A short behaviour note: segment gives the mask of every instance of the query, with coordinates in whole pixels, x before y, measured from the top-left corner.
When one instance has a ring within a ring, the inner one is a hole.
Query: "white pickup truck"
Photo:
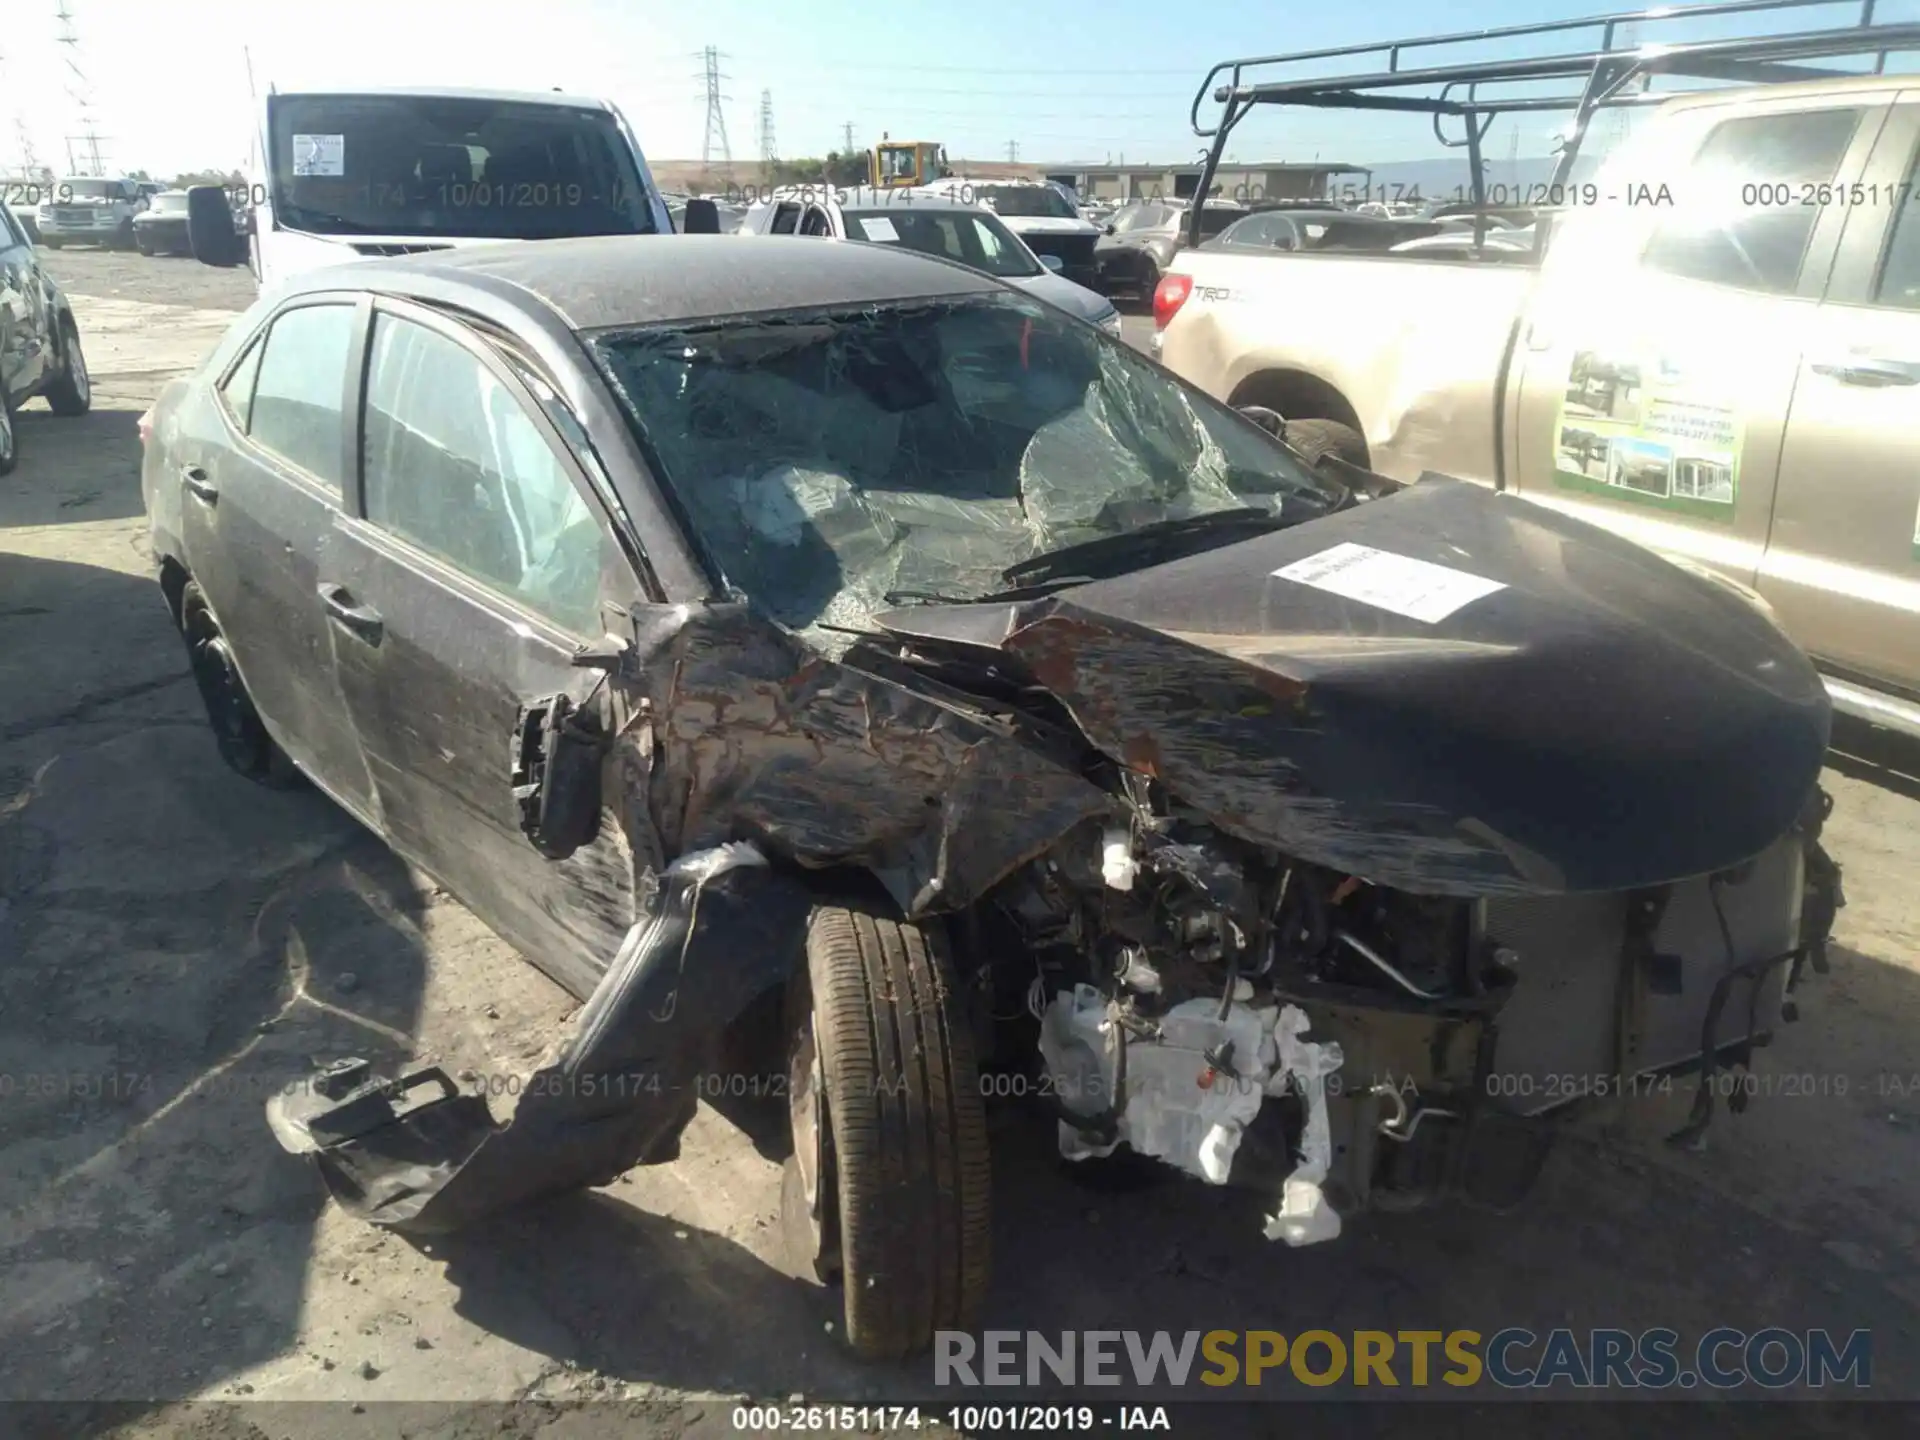
[[[1468,249],[1370,253],[1188,248],[1163,277],[1155,305],[1161,363],[1218,398],[1279,413],[1307,449],[1330,451],[1402,481],[1433,471],[1483,482],[1598,523],[1755,591],[1824,670],[1838,709],[1920,734],[1920,97],[1920,77],[1875,76],[1713,91],[1666,102],[1593,176],[1529,200],[1555,207],[1540,256]]]

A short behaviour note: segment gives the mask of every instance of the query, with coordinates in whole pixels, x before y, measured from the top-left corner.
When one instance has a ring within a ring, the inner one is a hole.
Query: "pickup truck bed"
[[[1339,420],[1362,432],[1379,471],[1408,481],[1431,469],[1492,482],[1500,467],[1491,391],[1536,274],[1532,267],[1415,255],[1308,252],[1257,254],[1188,252],[1175,261],[1174,273],[1192,274],[1194,289],[1162,339],[1161,362],[1235,405],[1263,405],[1291,417]],[[1263,316],[1260,344],[1250,346],[1246,323],[1250,311]]]

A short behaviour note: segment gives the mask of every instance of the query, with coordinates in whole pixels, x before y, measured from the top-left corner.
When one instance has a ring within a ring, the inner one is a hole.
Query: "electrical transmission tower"
[[[1018,141],[1009,141],[1007,147],[1007,154],[1009,163],[1018,163]]]
[[[102,144],[94,114],[91,88],[80,62],[80,44],[72,8],[65,0],[56,0],[57,40],[65,49],[66,93],[75,105],[81,134],[67,138],[69,168],[73,173],[101,177],[106,173]]]
[[[721,84],[727,78],[719,69],[722,54],[716,47],[708,46],[700,53],[703,63],[702,78],[706,108],[705,133],[702,156],[702,171],[711,170],[717,150],[722,169],[731,174],[731,153],[724,120],[723,102],[730,98],[721,91]]]
[[[1616,149],[1626,140],[1632,126],[1628,106],[1614,106],[1606,117],[1606,123],[1602,137],[1603,144],[1600,153],[1604,155]],[[1616,48],[1625,51],[1633,51],[1639,47],[1638,26],[1629,22],[1618,27],[1616,31]]]
[[[854,127],[853,122],[844,122],[842,127],[843,133],[843,140],[842,155],[851,155],[854,151]]]
[[[772,102],[770,89],[763,89],[761,94],[759,118],[759,149],[763,168],[770,174],[778,158],[775,138]]]

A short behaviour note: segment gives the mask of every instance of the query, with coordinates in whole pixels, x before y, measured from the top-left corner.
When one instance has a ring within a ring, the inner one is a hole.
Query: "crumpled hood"
[[[1768,618],[1730,591],[1619,538],[1551,510],[1465,483],[1436,478],[1337,515],[1018,606],[893,611],[882,622],[897,631],[995,645],[1021,658],[1104,752],[1163,781],[1173,795],[1239,836],[1400,889],[1460,896],[1634,889],[1730,867],[1763,851],[1795,822],[1822,765],[1831,713],[1815,668]]]

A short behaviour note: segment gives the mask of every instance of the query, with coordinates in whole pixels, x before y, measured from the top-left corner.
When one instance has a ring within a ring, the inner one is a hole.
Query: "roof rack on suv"
[[[1651,90],[1656,75],[1754,85],[1884,74],[1889,53],[1920,49],[1920,23],[1875,23],[1876,0],[1723,0],[1709,4],[1667,7],[1223,61],[1208,71],[1189,112],[1195,135],[1211,139],[1198,188],[1209,189],[1232,131],[1255,107],[1265,104],[1429,114],[1441,145],[1467,149],[1475,204],[1483,206],[1486,192],[1481,142],[1494,119],[1502,113],[1570,111],[1576,116],[1558,156],[1552,184],[1566,184],[1592,115],[1601,108],[1658,104],[1674,95]],[[1680,24],[1737,16],[1757,17],[1810,10],[1834,11],[1846,6],[1855,18],[1810,29],[1666,43],[1619,44],[1624,28]],[[1500,60],[1449,60],[1445,48],[1540,36],[1565,38],[1563,53],[1522,55]],[[1257,78],[1272,68],[1330,59],[1369,69],[1276,80]],[[1482,97],[1480,86],[1559,80],[1577,85],[1558,94]],[[1807,66],[1794,61],[1871,56],[1872,72]],[[1450,140],[1440,127],[1447,115],[1462,119],[1463,137]],[[1200,111],[1209,98],[1223,107],[1213,125],[1203,124]],[[1434,63],[1402,68],[1410,52]]]

